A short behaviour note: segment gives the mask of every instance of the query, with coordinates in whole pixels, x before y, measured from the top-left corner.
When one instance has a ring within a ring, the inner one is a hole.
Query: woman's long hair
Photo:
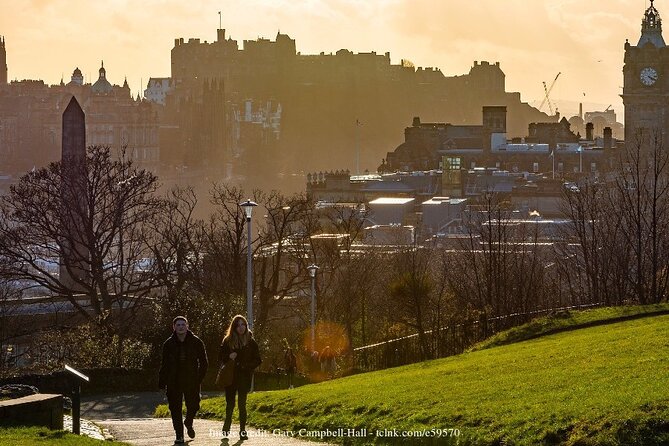
[[[247,321],[245,317],[241,315],[237,315],[233,317],[233,318],[228,328],[225,336],[222,341],[222,344],[227,342],[231,349],[239,349],[247,345],[250,340],[253,336],[252,332],[248,329],[248,325]],[[240,336],[236,331],[236,327],[238,323],[242,323],[246,326],[246,330],[244,334]]]

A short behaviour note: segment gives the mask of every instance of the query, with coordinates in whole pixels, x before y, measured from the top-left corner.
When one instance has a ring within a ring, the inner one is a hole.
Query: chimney
[[[483,126],[483,130],[482,134],[483,140],[483,150],[489,152],[493,146],[492,137],[493,134],[506,134],[506,115],[507,113],[506,106],[483,106],[482,112]]]
[[[610,127],[605,127],[604,130],[604,148],[607,149],[611,149],[613,146],[612,128]]]
[[[413,127],[420,127],[421,122],[420,121],[420,117],[414,117],[413,120],[413,124],[412,122]]]
[[[581,103],[579,103],[579,116],[582,120],[583,118],[583,104]]]
[[[586,124],[586,140],[591,141],[593,140],[594,126],[594,124],[590,122]]]
[[[483,106],[482,115],[484,132],[487,131],[491,133],[506,133],[507,129],[506,120],[507,111],[505,106]]]
[[[217,41],[219,42],[223,42],[225,39],[225,29],[218,29],[217,32]]]

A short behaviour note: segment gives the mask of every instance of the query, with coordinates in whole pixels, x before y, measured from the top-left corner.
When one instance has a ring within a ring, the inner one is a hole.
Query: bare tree
[[[635,133],[635,139],[629,143],[626,152],[621,159],[615,183],[615,193],[613,197],[623,219],[627,244],[632,249],[634,266],[630,275],[639,302],[643,304],[659,302],[666,294],[669,277],[667,270],[669,259],[667,226],[669,222],[669,155],[664,148],[661,130],[647,131],[642,129]]]
[[[543,289],[543,280],[545,261],[538,242],[540,235],[537,226],[530,223],[515,221],[509,203],[499,195],[491,192],[486,192],[473,204],[467,210],[463,222],[467,232],[458,249],[452,256],[450,286],[462,308],[467,312],[480,312],[482,318],[508,314],[519,311],[525,311],[540,306],[545,295]]]
[[[258,238],[255,251],[256,255],[254,274],[256,297],[259,306],[256,322],[260,328],[267,322],[272,309],[287,297],[307,287],[309,282],[307,267],[313,261],[313,252],[311,244],[311,235],[317,231],[318,222],[313,216],[313,205],[304,195],[296,194],[289,197],[273,190],[273,192],[258,195],[258,201],[266,210],[264,222],[258,224]]]
[[[232,298],[240,298],[244,296],[245,291],[247,236],[245,215],[239,204],[247,198],[245,192],[237,187],[221,183],[215,184],[210,193],[211,203],[214,207],[214,212],[206,224],[205,228],[204,265],[205,276],[199,279],[199,288],[203,290]],[[254,192],[252,197],[257,201],[258,192]]]
[[[16,288],[12,286],[11,281],[3,280],[0,283],[0,372],[7,366],[11,366],[16,359],[20,352],[15,351],[14,346],[17,340],[26,335],[26,332],[31,329],[22,321],[18,319],[20,302],[18,298],[20,294]]]
[[[569,185],[563,189],[563,211],[570,221],[561,235],[565,240],[557,245],[555,255],[559,273],[564,278],[571,297],[570,304],[601,303],[608,305],[620,302],[627,294],[626,290],[628,258],[624,235],[622,214],[616,211],[617,206],[614,192],[609,183],[593,178],[585,178],[577,184]]]
[[[158,285],[156,278],[146,264],[152,253],[145,242],[150,219],[163,210],[162,201],[154,196],[158,184],[156,176],[147,171],[137,169],[132,162],[123,158],[114,160],[108,147],[90,147],[88,152],[82,176],[65,179],[71,166],[64,167],[58,162],[24,175],[2,200],[0,220],[0,254],[8,261],[9,267],[7,273],[11,278],[40,288],[51,294],[66,297],[83,317],[112,333],[123,334],[146,303],[145,297]],[[53,268],[62,257],[64,265],[63,274]],[[68,197],[78,197],[70,201],[62,200]]]
[[[146,245],[150,248],[152,256],[152,265],[157,281],[160,285],[167,299],[175,301],[185,288],[193,283],[201,272],[203,241],[203,222],[197,219],[194,215],[198,200],[192,188],[176,188],[169,191],[163,203],[166,211],[155,214],[152,219],[148,222],[150,229],[147,233]]]
[[[462,239],[459,251],[453,258],[457,266],[453,270],[451,284],[465,307],[469,307],[487,313],[502,314],[506,308],[508,276],[511,272],[508,264],[510,233],[510,227],[507,222],[510,217],[510,210],[497,194],[486,192],[477,202],[469,207],[463,222],[467,232],[467,237]]]
[[[571,291],[573,303],[590,302],[607,304],[619,304],[625,301],[637,301],[642,304],[658,302],[665,298],[669,282],[669,233],[666,228],[669,223],[669,154],[663,149],[662,132],[640,129],[619,158],[616,168],[606,180],[585,178],[564,190],[564,211],[571,221],[566,234],[566,241],[557,250],[557,261]]]
[[[434,286],[430,272],[430,266],[431,250],[414,245],[410,246],[393,256],[394,281],[390,283],[388,293],[394,309],[394,321],[400,322],[418,333],[421,357],[425,359],[432,357],[432,350],[427,333],[430,327],[430,318],[432,311],[431,294]]]
[[[311,232],[323,231],[321,235],[316,237],[317,242],[312,242],[313,256],[318,265],[323,267],[319,282],[321,301],[319,315],[344,326],[351,345],[366,344],[369,306],[372,284],[378,280],[377,274],[380,258],[371,250],[353,250],[354,243],[361,241],[363,230],[368,212],[363,203],[333,203],[317,209],[315,214],[321,223]]]

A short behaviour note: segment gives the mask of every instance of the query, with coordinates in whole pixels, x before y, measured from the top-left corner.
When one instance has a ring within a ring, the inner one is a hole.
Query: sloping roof
[[[111,84],[104,78],[99,78],[93,85],[91,88],[92,92],[100,94],[109,93],[113,91],[113,88]]]

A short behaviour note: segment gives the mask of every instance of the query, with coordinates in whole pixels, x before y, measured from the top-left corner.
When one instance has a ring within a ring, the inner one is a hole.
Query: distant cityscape
[[[550,116],[523,102],[519,93],[505,92],[505,76],[499,63],[475,62],[467,75],[447,77],[437,68],[416,68],[406,59],[396,66],[390,63],[390,54],[359,53],[342,50],[334,54],[304,55],[296,52],[294,39],[279,32],[274,40],[261,38],[239,44],[219,28],[217,41],[208,43],[196,38],[175,40],[171,55],[172,74],[170,78],[150,78],[142,95],[131,96],[127,81],[115,75],[124,67],[110,67],[101,62],[97,79],[84,80],[81,69],[75,66],[69,79],[62,79],[59,85],[48,85],[39,80],[8,81],[11,64],[11,42],[0,41],[0,65],[6,67],[0,75],[0,154],[4,159],[1,173],[14,179],[23,172],[60,158],[60,113],[73,94],[88,116],[87,141],[90,145],[108,145],[119,151],[123,146],[138,164],[162,175],[168,182],[202,177],[194,172],[206,170],[211,178],[245,181],[266,180],[265,187],[283,187],[276,174],[292,175],[335,166],[348,169],[374,171],[389,150],[398,144],[397,134],[417,115],[422,121],[450,123],[456,126],[480,124],[482,106],[506,106],[505,131],[512,137],[524,138],[530,123],[560,122],[559,113]],[[617,123],[614,109],[598,112],[588,111],[568,119],[573,133],[585,136],[585,121],[594,123],[593,135],[603,137],[603,127],[610,126],[615,138],[622,138],[622,125]],[[295,184],[286,187],[300,189]]]
[[[669,137],[669,50],[663,38],[661,16],[652,3],[644,12],[638,43],[625,42],[623,99],[624,124],[611,106],[563,117],[548,97],[554,84],[544,86],[549,114],[523,101],[519,92],[508,92],[501,63],[475,60],[467,74],[446,77],[438,68],[415,67],[408,59],[392,65],[389,53],[300,54],[288,34],[238,43],[219,28],[215,42],[176,38],[171,53],[171,77],[150,77],[144,91],[133,96],[121,68],[100,62],[96,79],[85,79],[80,66],[54,86],[39,80],[11,80],[11,41],[0,38],[0,276],[4,299],[0,315],[16,329],[0,331],[0,364],[22,367],[51,364],[57,352],[44,352],[37,332],[88,325],[104,328],[101,345],[120,342],[114,366],[123,365],[123,340],[141,339],[142,361],[155,360],[156,333],[169,326],[176,312],[190,313],[206,334],[207,347],[220,347],[220,322],[246,309],[250,329],[255,322],[265,350],[279,358],[284,345],[294,345],[307,361],[331,345],[316,345],[316,321],[338,324],[341,331],[339,354],[347,354],[358,372],[458,353],[493,333],[486,324],[535,315],[561,308],[661,302],[669,288],[669,237],[663,229],[669,222],[669,158],[663,142]],[[457,326],[462,328],[457,346],[428,342],[428,337]],[[412,355],[402,359],[384,346],[419,336]],[[378,359],[369,364],[366,348]],[[480,332],[472,337],[467,332],[475,325]]]

